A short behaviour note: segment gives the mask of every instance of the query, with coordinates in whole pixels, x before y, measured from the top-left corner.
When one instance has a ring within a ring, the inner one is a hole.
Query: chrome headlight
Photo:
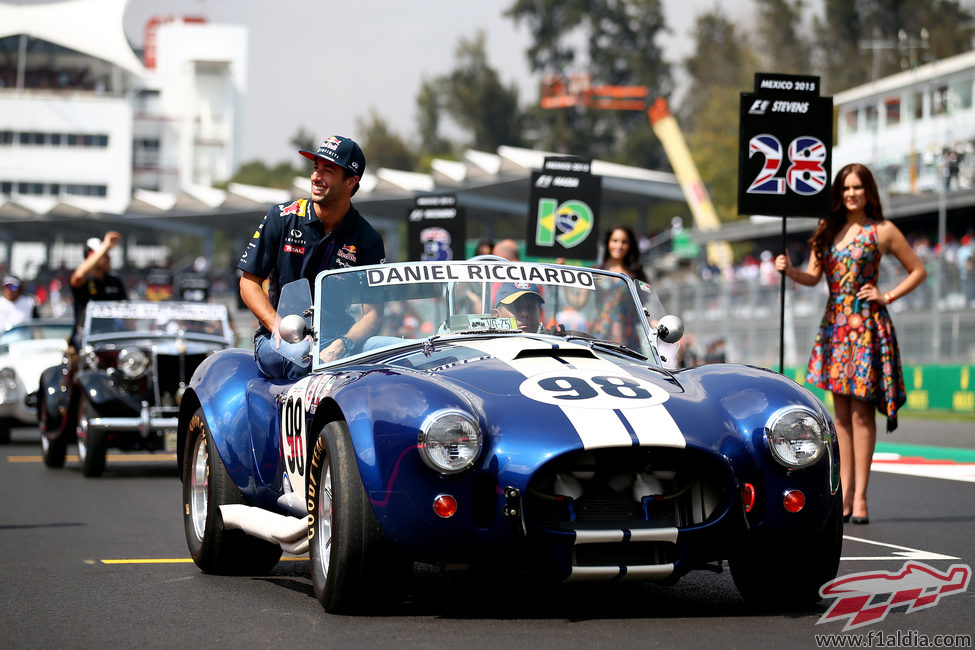
[[[778,410],[768,421],[765,428],[768,444],[774,458],[781,464],[790,468],[800,468],[809,466],[816,462],[824,452],[829,442],[829,434],[825,424],[817,414],[808,408],[791,406]]]
[[[16,372],[12,368],[7,367],[0,369],[0,397],[5,399],[8,394],[11,394],[16,391],[18,383]]]
[[[119,351],[117,359],[117,369],[123,376],[129,379],[134,379],[139,377],[145,373],[149,366],[149,358],[144,351],[138,348],[130,347],[125,347]]]
[[[417,438],[417,444],[421,457],[427,465],[436,471],[446,474],[451,474],[463,471],[471,466],[476,460],[482,447],[482,435],[478,424],[465,412],[454,409],[444,409],[433,413],[424,420]]]

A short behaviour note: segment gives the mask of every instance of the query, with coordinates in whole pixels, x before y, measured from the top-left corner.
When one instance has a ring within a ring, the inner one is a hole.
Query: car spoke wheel
[[[276,565],[282,553],[280,546],[246,534],[242,530],[225,529],[219,509],[220,505],[245,503],[243,496],[231,479],[218,454],[202,408],[194,413],[189,423],[182,472],[184,527],[188,548],[195,563],[203,572],[227,575],[263,575]]]
[[[76,433],[78,446],[78,452],[83,474],[88,477],[97,477],[102,475],[105,469],[107,452],[107,432],[100,430],[92,430],[88,422],[95,414],[94,408],[83,392],[80,392],[78,400],[78,416]]]
[[[41,435],[42,456],[45,466],[52,468],[60,468],[64,466],[66,457],[67,443],[63,433],[53,431],[49,431],[48,423],[47,402],[42,390],[39,405],[38,416]]]
[[[312,580],[316,596],[328,612],[358,611],[365,606],[383,606],[395,604],[401,600],[412,573],[412,561],[389,541],[376,518],[365,492],[345,422],[338,421],[327,424],[319,435],[314,448],[308,485],[309,513],[309,550]]]
[[[782,535],[772,541],[761,543],[744,542],[729,562],[733,580],[741,595],[751,604],[764,608],[785,609],[810,605],[820,600],[819,588],[837,575],[842,545],[842,494],[837,491],[828,521],[820,533],[812,535]],[[797,559],[786,568],[773,560],[784,552]]]

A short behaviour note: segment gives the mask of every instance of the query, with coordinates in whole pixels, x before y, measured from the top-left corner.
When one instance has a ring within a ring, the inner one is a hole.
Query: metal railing
[[[824,279],[814,287],[806,287],[787,281],[783,334],[780,338],[780,284],[761,284],[760,280],[709,280],[663,277],[653,283],[666,309],[684,318],[686,334],[681,346],[689,346],[700,360],[709,343],[723,338],[727,360],[778,369],[781,340],[786,366],[805,365],[820,324],[828,293]],[[929,277],[922,286],[890,306],[903,364],[975,364],[975,275],[947,262],[925,259]],[[883,291],[893,287],[903,278],[903,269],[896,261],[883,258],[879,284]]]

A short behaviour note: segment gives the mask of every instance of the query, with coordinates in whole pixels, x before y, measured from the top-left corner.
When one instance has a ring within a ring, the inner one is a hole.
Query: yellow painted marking
[[[172,564],[191,563],[194,561],[190,558],[137,558],[133,559],[103,559],[98,562],[107,565],[132,564]],[[286,556],[281,558],[280,561],[302,561],[307,559],[307,555],[303,556]],[[86,563],[91,563],[91,561],[86,561]]]
[[[147,559],[103,559],[99,561],[103,564],[111,565],[120,564],[158,564],[181,563],[192,563],[193,559],[189,558],[157,559],[145,558]]]
[[[176,454],[107,454],[107,461],[114,462],[144,462],[159,461],[171,462],[176,460]],[[13,463],[42,462],[44,458],[40,455],[27,455],[25,456],[8,456],[7,461]],[[66,462],[80,462],[78,455],[66,455]]]

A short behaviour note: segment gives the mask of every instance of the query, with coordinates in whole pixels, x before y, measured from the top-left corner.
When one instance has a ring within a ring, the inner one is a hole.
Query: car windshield
[[[665,313],[649,283],[632,283],[622,275],[594,269],[551,264],[510,262],[498,260],[475,260],[453,262],[414,262],[350,268],[320,273],[316,281],[316,322],[320,349],[351,332],[357,341],[354,354],[429,338],[493,334],[541,333],[600,340],[609,345],[624,346],[654,361],[658,359],[650,341],[655,340],[642,313],[646,310],[652,327]]]
[[[228,339],[229,335],[228,319],[226,306],[221,304],[182,302],[90,302],[86,309],[86,334],[91,337],[102,337],[109,334],[117,335],[126,333],[156,335]]]
[[[18,342],[32,340],[55,339],[65,339],[70,336],[72,328],[71,323],[53,323],[51,324],[29,324],[16,326],[0,334],[0,345],[7,345]]]

